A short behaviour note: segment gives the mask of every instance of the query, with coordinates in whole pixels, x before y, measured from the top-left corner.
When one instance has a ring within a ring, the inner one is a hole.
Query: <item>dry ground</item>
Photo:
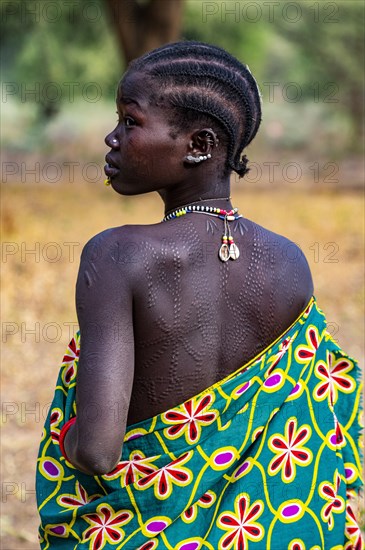
[[[42,186],[24,184],[4,186],[2,191],[3,205],[3,250],[2,265],[4,273],[2,311],[2,371],[3,381],[2,496],[3,540],[1,548],[5,550],[37,549],[37,515],[35,506],[34,481],[36,459],[41,430],[51,399],[60,361],[73,329],[70,325],[76,318],[74,307],[74,285],[78,267],[78,260],[82,247],[91,236],[108,227],[130,223],[156,223],[162,218],[162,208],[157,196],[121,198],[103,185],[68,184]],[[364,349],[364,305],[363,203],[361,194],[349,191],[344,192],[307,189],[268,189],[258,191],[242,186],[233,190],[234,203],[245,216],[274,231],[284,234],[300,245],[310,263],[315,283],[315,294],[330,323],[330,329],[348,353],[362,360]]]

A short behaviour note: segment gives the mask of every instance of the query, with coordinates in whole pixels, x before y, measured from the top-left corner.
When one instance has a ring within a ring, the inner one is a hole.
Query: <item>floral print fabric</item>
[[[79,333],[71,342],[66,352],[58,379],[54,398],[43,432],[37,467],[37,499],[41,522],[39,534],[41,548],[79,549],[180,550],[264,550],[351,550],[364,550],[364,542],[352,508],[351,497],[361,486],[361,467],[358,449],[360,382],[355,361],[343,353],[327,331],[324,316],[313,297],[306,309],[286,332],[258,356],[231,375],[180,405],[153,418],[128,427],[119,464],[113,471],[101,476],[89,476],[75,469],[61,454],[58,441],[61,427],[76,414],[75,395],[79,345]]]

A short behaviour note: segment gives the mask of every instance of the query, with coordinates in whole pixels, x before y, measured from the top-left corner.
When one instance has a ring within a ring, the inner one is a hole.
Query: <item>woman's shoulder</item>
[[[247,219],[246,225],[248,230],[250,243],[253,248],[262,259],[262,262],[269,268],[272,275],[270,279],[275,282],[276,291],[280,294],[295,296],[295,301],[304,307],[313,294],[313,282],[310,267],[303,251],[299,244],[285,236],[274,232],[259,225]]]
[[[142,265],[141,258],[142,249],[146,244],[158,243],[159,235],[158,236],[157,224],[153,225],[126,225],[109,228],[102,231],[89,239],[82,250],[81,261],[96,263],[104,269],[110,269],[117,268],[119,272],[124,270],[128,275],[135,273],[138,267]]]
[[[138,224],[129,224],[108,228],[98,233],[89,239],[85,246],[85,247],[91,244],[101,243],[114,244],[112,243],[129,240],[134,236],[148,238],[148,236],[158,232],[162,224],[160,223],[146,225]]]
[[[296,260],[306,260],[300,245],[282,234],[276,233],[256,223],[251,220],[245,219],[244,223],[248,233],[248,237],[252,245],[263,248],[272,255],[281,259],[286,262],[292,262]]]

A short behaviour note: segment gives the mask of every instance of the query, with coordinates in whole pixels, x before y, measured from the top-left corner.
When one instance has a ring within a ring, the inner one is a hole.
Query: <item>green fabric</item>
[[[362,549],[364,545],[350,505],[349,492],[361,486],[358,446],[360,385],[355,361],[344,354],[326,330],[325,318],[313,297],[307,308],[287,331],[260,355],[234,373],[183,404],[153,418],[128,427],[121,460],[116,469],[107,475],[93,477],[80,472],[65,460],[59,450],[58,437],[63,424],[76,414],[75,397],[79,334],[70,344],[62,364],[53,401],[42,436],[37,469],[37,500],[41,518],[40,537],[41,548],[86,549],[96,550],[101,548],[153,550],[243,549],[298,550]]]

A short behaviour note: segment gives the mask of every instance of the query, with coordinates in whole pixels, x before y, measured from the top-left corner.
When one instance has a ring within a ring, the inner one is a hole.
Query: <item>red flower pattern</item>
[[[231,512],[223,512],[219,517],[217,523],[218,527],[229,532],[222,536],[219,542],[219,548],[223,550],[248,550],[248,540],[256,542],[260,541],[264,535],[264,530],[263,526],[255,521],[263,512],[264,506],[261,500],[255,501],[250,507],[250,500],[249,495],[245,493],[236,497],[234,505],[235,509],[235,513]]]
[[[328,397],[330,405],[334,405],[337,401],[338,397],[338,390],[348,394],[353,391],[355,386],[354,379],[346,374],[354,368],[353,363],[349,360],[342,357],[336,361],[333,353],[327,353],[327,362],[322,361],[318,361],[315,368],[315,375],[322,380],[315,386],[314,395],[315,399],[322,400]]]
[[[156,498],[161,499],[166,499],[171,495],[173,488],[173,483],[182,486],[188,485],[192,480],[193,476],[190,470],[182,467],[192,456],[192,452],[188,452],[183,455],[166,466],[159,469],[147,476],[141,479],[137,482],[137,486],[142,489],[144,489],[154,485],[154,490]]]
[[[62,361],[64,368],[62,375],[63,382],[67,387],[70,383],[76,376],[77,361],[79,357],[80,349],[78,343],[78,336],[77,341],[74,337],[70,342],[67,349]]]
[[[285,428],[285,435],[275,434],[270,438],[268,444],[271,451],[278,455],[273,458],[269,465],[269,475],[275,475],[282,468],[282,480],[287,483],[293,481],[296,475],[296,464],[300,466],[307,466],[312,460],[313,456],[311,450],[302,446],[307,442],[311,435],[311,429],[309,425],[302,425],[300,429],[297,429],[297,419],[291,416],[286,423]]]
[[[146,458],[144,454],[140,451],[133,451],[130,455],[129,461],[120,461],[114,470],[102,476],[105,480],[120,478],[121,488],[136,482],[140,478],[148,475],[157,470],[157,467],[150,463],[159,457]]]
[[[75,338],[72,338],[69,344],[63,359],[62,363],[66,363],[71,362],[78,358],[79,357],[80,349],[77,343]]]
[[[216,420],[218,413],[214,410],[209,408],[213,402],[214,398],[212,394],[209,393],[202,396],[198,399],[194,398],[186,402],[178,408],[172,409],[163,414],[162,418],[165,423],[174,425],[164,430],[164,435],[170,439],[176,439],[185,433],[186,441],[190,444],[194,444],[200,439],[201,431],[201,426],[211,424]]]
[[[115,543],[121,542],[125,532],[120,527],[126,524],[132,519],[133,515],[129,510],[121,510],[117,512],[114,512],[113,508],[107,504],[102,504],[97,507],[96,513],[83,515],[82,518],[91,525],[83,534],[83,542],[84,542],[91,538],[90,550],[99,550],[103,548],[107,542],[114,545]]]
[[[328,525],[329,530],[332,530],[334,525],[333,513],[341,513],[345,508],[345,504],[344,500],[341,496],[337,495],[341,484],[341,480],[340,476],[336,470],[333,484],[327,481],[321,483],[319,487],[319,495],[328,502],[322,507],[321,513],[321,517],[324,522],[329,524]]]
[[[102,495],[96,494],[89,497],[86,491],[82,485],[76,480],[75,489],[75,493],[77,493],[73,495],[69,494],[63,494],[57,498],[57,502],[62,506],[69,509],[74,509],[87,504],[93,501],[98,499]]]
[[[316,352],[319,346],[320,341],[319,340],[319,336],[317,327],[311,324],[306,331],[306,337],[307,345],[299,345],[296,347],[295,354],[297,360],[302,363],[307,363],[312,359]]]

